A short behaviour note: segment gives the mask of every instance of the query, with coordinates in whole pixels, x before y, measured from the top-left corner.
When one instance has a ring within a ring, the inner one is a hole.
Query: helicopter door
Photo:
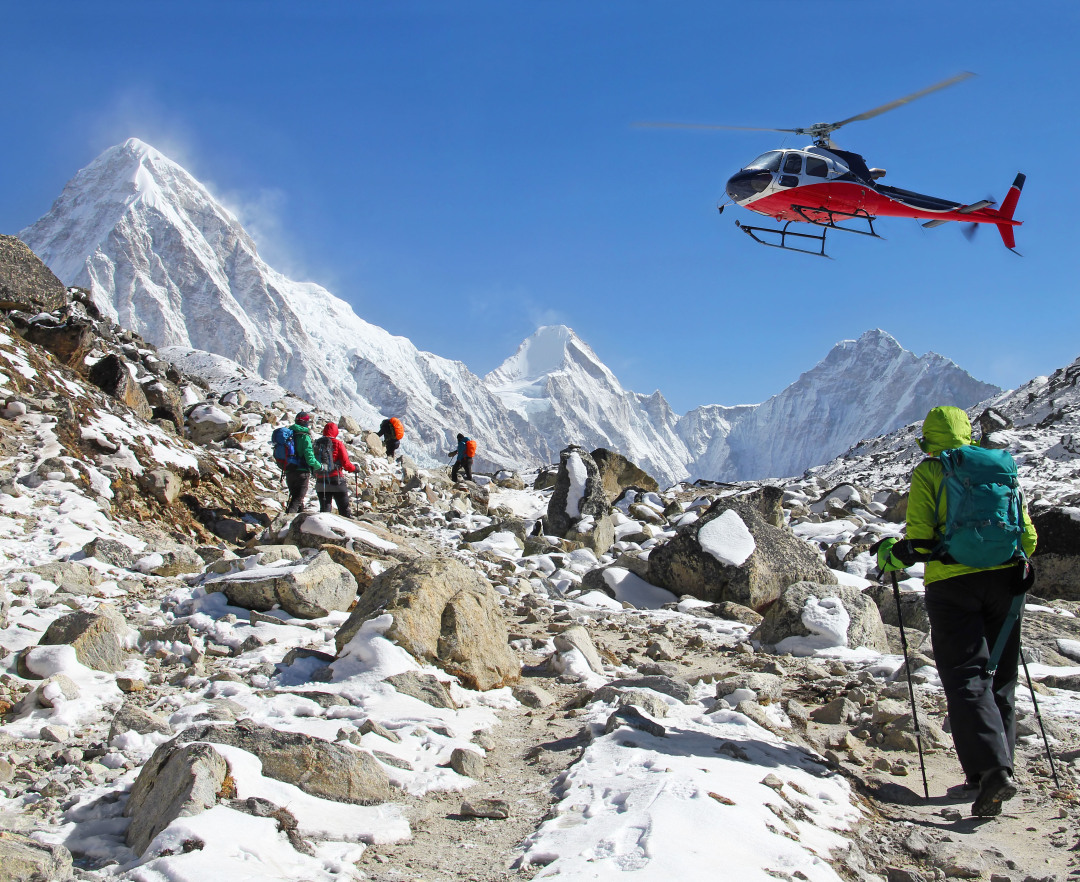
[[[799,186],[799,176],[802,172],[803,158],[801,154],[797,152],[787,152],[780,170],[781,172],[777,180],[778,185],[782,187],[795,187]]]

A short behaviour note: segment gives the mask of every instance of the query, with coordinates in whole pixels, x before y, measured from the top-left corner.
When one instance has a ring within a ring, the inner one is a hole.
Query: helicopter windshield
[[[780,165],[783,155],[783,151],[776,150],[764,153],[748,164],[743,168],[762,170],[773,172],[779,171]]]

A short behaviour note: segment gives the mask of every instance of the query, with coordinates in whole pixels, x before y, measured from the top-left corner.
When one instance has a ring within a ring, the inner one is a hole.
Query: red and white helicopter
[[[991,198],[965,204],[878,183],[886,174],[883,169],[869,168],[861,155],[838,148],[829,135],[848,123],[869,119],[974,76],[965,72],[895,101],[835,123],[819,123],[803,128],[781,129],[671,123],[647,123],[643,125],[668,127],[783,132],[812,137],[813,143],[805,148],[780,148],[766,152],[738,171],[728,180],[725,188],[730,201],[784,224],[779,228],[749,226],[736,220],[736,225],[761,244],[827,257],[824,240],[829,229],[880,237],[873,228],[877,217],[900,217],[924,220],[923,227],[934,227],[953,221],[974,224],[995,224],[1006,246],[1016,254],[1014,228],[1022,223],[1012,218],[1026,177],[1018,174],[999,208]],[[823,228],[819,234],[790,230],[791,223],[806,223]],[[821,244],[808,249],[797,246],[809,238]],[[852,226],[865,222],[867,230]],[[717,207],[723,213],[725,203]]]

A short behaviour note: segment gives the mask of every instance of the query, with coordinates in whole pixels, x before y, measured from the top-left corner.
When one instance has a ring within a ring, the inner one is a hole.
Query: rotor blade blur
[[[860,114],[845,119],[832,125],[833,130],[854,121],[862,121],[892,110],[935,92],[959,83],[976,75],[970,72],[963,72],[922,90]]]
[[[708,130],[724,130],[755,131],[776,132],[800,134],[805,130],[799,129],[751,127],[670,122],[655,122],[645,121],[632,123],[636,127],[673,128]]]

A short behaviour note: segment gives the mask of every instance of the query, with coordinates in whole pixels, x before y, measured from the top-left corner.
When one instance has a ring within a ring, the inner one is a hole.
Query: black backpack
[[[313,447],[314,456],[322,465],[323,470],[327,472],[332,471],[334,467],[333,450],[333,439],[327,436],[321,436],[314,442]]]

